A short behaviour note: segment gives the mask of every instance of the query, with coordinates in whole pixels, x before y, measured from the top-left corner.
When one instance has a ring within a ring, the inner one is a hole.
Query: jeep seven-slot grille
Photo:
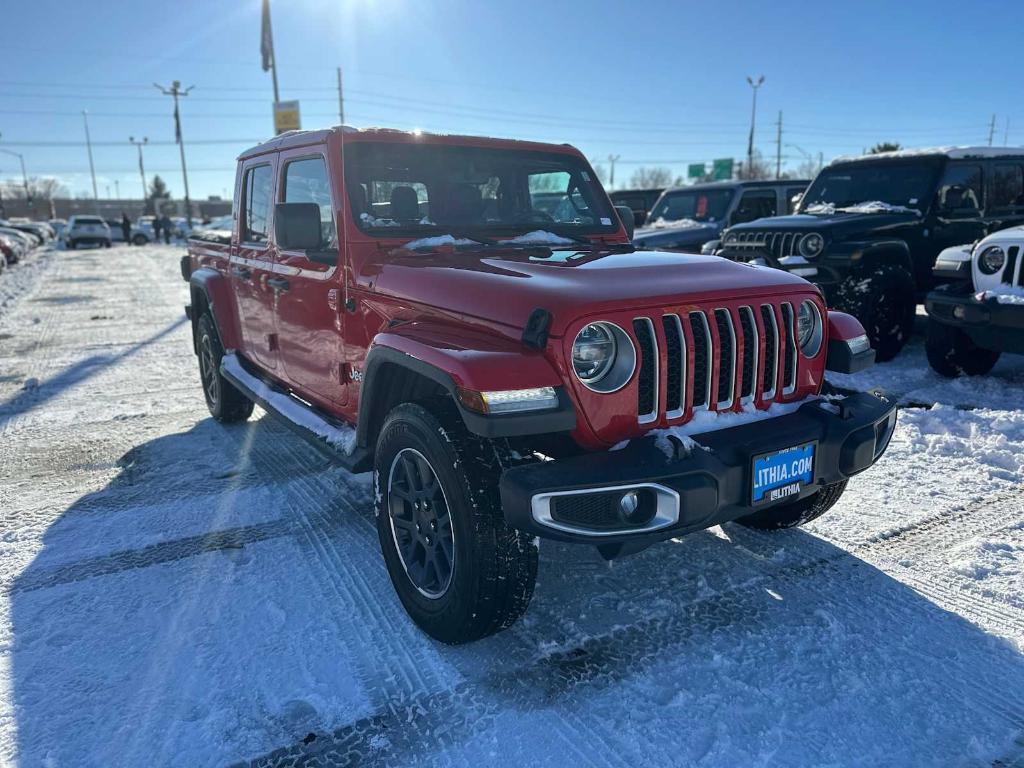
[[[1007,261],[1003,271],[1001,282],[1005,284],[1024,287],[1024,263],[1021,264],[1019,270],[1017,264],[1020,253],[1020,246],[1010,246],[1007,251]]]
[[[769,304],[739,307],[735,309],[717,308],[709,312],[693,311],[686,314],[664,313],[658,322],[646,316],[634,319],[633,330],[637,340],[638,356],[637,413],[640,423],[679,418],[689,409],[727,410],[739,404],[775,399],[777,393],[791,394],[796,388],[798,362],[794,330],[795,312],[791,303],[785,302],[777,306]],[[659,386],[665,385],[664,403],[659,402]],[[688,353],[692,348],[692,371],[688,370]],[[663,376],[659,371],[660,361],[666,366]]]
[[[799,246],[806,233],[793,232],[738,231],[734,233],[736,239],[729,242],[729,247],[744,250],[765,250],[777,258],[788,256],[800,255]]]

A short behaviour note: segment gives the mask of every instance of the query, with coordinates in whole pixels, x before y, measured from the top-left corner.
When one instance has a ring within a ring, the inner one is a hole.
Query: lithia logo
[[[767,495],[767,500],[771,502],[794,495],[798,494],[800,490],[801,484],[799,481],[791,484],[771,490]]]

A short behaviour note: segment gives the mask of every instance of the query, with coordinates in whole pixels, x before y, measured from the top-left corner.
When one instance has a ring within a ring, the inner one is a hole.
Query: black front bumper
[[[959,328],[965,332],[977,346],[990,350],[1024,354],[1024,304],[1001,304],[994,298],[980,300],[960,286],[941,286],[927,295],[925,306],[929,317],[935,321]]]
[[[812,442],[816,444],[812,482],[783,501],[788,502],[811,495],[825,485],[842,481],[870,467],[884,453],[895,426],[897,406],[882,395],[851,393],[839,401],[809,401],[790,414],[693,436],[700,447],[687,451],[677,442],[648,436],[631,442],[621,450],[526,465],[505,470],[499,485],[505,518],[511,526],[538,536],[565,541],[607,544],[631,542],[641,546],[748,515],[765,507],[752,505],[753,458],[765,453]],[[642,486],[661,489],[667,504],[675,496],[674,520],[660,515],[656,528],[585,529],[574,525],[552,524],[548,494],[566,494],[597,499]]]

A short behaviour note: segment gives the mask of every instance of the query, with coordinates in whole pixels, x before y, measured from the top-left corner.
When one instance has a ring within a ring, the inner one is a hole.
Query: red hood
[[[415,252],[396,249],[372,279],[374,292],[409,303],[427,305],[522,329],[533,309],[543,308],[552,313],[551,336],[561,336],[573,320],[610,311],[687,304],[705,304],[713,300],[778,295],[814,290],[805,280],[785,272],[726,260],[718,257],[653,251],[512,249],[450,250]]]

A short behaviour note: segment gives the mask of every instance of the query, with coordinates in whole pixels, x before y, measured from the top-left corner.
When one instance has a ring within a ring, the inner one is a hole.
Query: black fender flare
[[[193,329],[193,350],[198,355],[198,343],[196,339],[195,328],[199,318],[205,311],[209,311],[214,321],[214,325],[221,342],[225,349],[237,347],[234,339],[230,337],[231,345],[225,344],[226,339],[222,322],[222,318],[218,316],[218,294],[227,289],[224,276],[215,269],[208,267],[201,267],[191,273],[189,277],[190,296],[192,304],[189,313]]]

